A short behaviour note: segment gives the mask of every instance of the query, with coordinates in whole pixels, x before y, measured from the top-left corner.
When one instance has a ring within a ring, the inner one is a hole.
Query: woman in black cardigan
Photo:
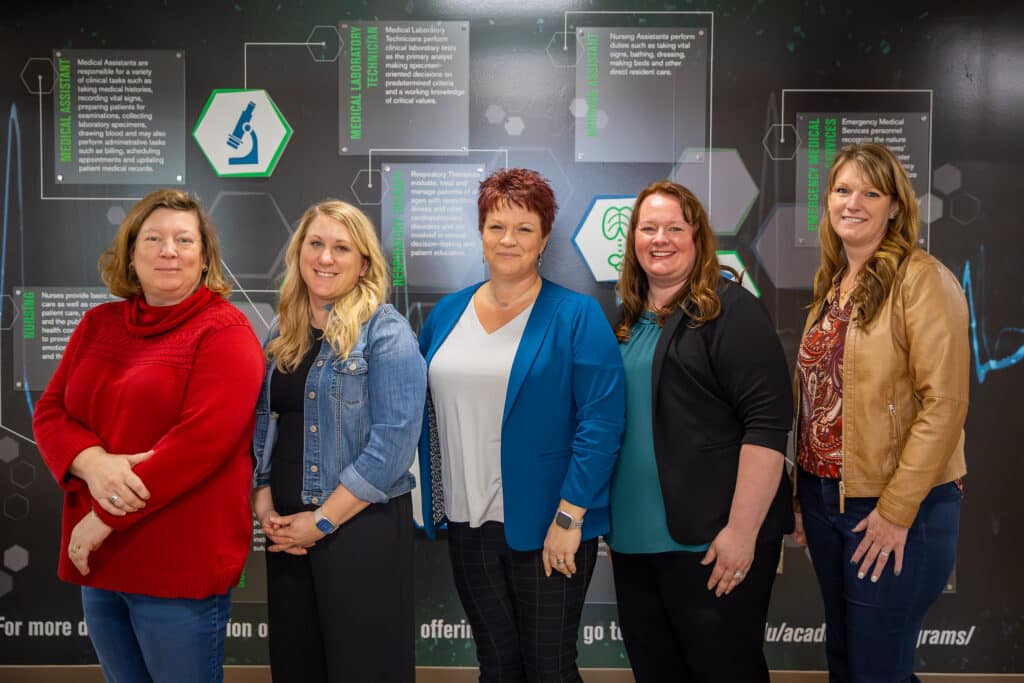
[[[612,483],[610,544],[624,641],[637,681],[754,682],[770,680],[762,648],[767,610],[784,534],[793,529],[790,483],[784,475],[784,451],[793,413],[786,360],[764,305],[735,282],[722,277],[713,234],[705,210],[689,189],[665,180],[644,188],[634,204],[618,289],[624,305],[616,330],[626,370],[627,424],[623,448]]]

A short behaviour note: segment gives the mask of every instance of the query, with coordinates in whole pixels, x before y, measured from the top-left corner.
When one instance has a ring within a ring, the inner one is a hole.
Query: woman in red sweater
[[[222,273],[218,242],[210,222],[195,199],[182,191],[167,189],[150,194],[133,207],[99,262],[101,275],[112,294],[126,299],[90,309],[76,328],[34,414],[33,427],[41,455],[65,493],[59,577],[82,586],[84,617],[106,679],[116,681],[220,681],[230,588],[237,583],[250,546],[251,514],[248,495],[251,482],[250,442],[255,405],[264,369],[260,345],[245,317],[224,298],[231,291]]]

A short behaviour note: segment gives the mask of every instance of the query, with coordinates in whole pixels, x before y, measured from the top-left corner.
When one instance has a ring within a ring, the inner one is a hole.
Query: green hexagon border
[[[277,164],[293,133],[293,129],[282,114],[269,92],[264,89],[232,88],[234,89],[215,89],[211,91],[210,95],[197,119],[192,131],[193,139],[203,154],[211,168],[218,178],[269,178],[276,169]],[[196,137],[197,130],[217,95],[223,93],[238,93],[240,92],[260,92],[264,93],[274,112],[285,129],[285,135],[275,152],[265,172],[251,173],[220,173],[203,146]]]

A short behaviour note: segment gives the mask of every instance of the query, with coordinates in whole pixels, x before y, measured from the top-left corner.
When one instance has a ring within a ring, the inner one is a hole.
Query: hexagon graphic
[[[32,57],[27,60],[20,73],[20,77],[28,92],[34,95],[47,94],[52,93],[53,87],[57,74],[52,60],[48,58]]]
[[[618,280],[635,196],[627,195],[603,195],[594,197],[573,234],[572,241],[597,282],[614,282]]]
[[[29,554],[26,549],[18,545],[14,545],[4,551],[3,556],[3,561],[4,567],[13,572],[17,572],[28,566],[29,560]]]
[[[500,105],[492,104],[485,109],[485,117],[488,122],[495,125],[502,123],[506,116],[505,110]]]
[[[350,184],[350,189],[360,205],[369,206],[380,205],[382,196],[389,191],[390,185],[386,175],[382,174],[380,170],[363,168],[358,171]]]
[[[19,319],[22,311],[10,294],[2,294],[0,298],[2,298],[2,304],[0,304],[2,308],[2,316],[0,316],[0,330],[7,331],[11,330],[13,326]]]
[[[6,497],[3,504],[3,511],[5,516],[12,520],[19,521],[27,517],[29,513],[29,501],[25,496],[15,493]]]
[[[584,118],[590,106],[584,98],[574,98],[569,107],[570,112],[574,118]]]
[[[5,436],[0,438],[0,461],[6,463],[10,463],[18,457],[19,453],[19,447],[17,442],[11,437]]]
[[[126,216],[126,210],[121,206],[112,206],[106,213],[106,218],[109,224],[115,226],[119,226],[124,220]]]
[[[963,192],[953,197],[950,204],[950,217],[962,225],[966,225],[975,221],[980,216],[980,200],[972,194]]]
[[[545,49],[547,55],[553,67],[558,68],[574,68],[578,63],[581,50],[577,43],[575,31],[563,32],[559,31],[553,33]]]
[[[812,285],[813,278],[820,261],[820,257],[816,239],[809,239],[800,245],[794,235],[794,227],[797,223],[800,209],[797,204],[777,204],[759,229],[753,245],[753,250],[762,267],[777,289],[809,289]],[[807,233],[816,237],[816,233]]]
[[[0,597],[4,596],[12,590],[13,586],[13,581],[11,576],[4,572],[0,572]]]
[[[520,116],[510,116],[504,124],[505,131],[511,136],[520,136],[525,129],[525,124]]]
[[[956,167],[947,163],[935,170],[933,174],[933,187],[940,192],[947,195],[951,194],[960,188],[962,180],[962,172]]]
[[[336,27],[331,25],[315,25],[306,39],[306,46],[314,62],[335,62],[340,55],[343,44],[342,38]]]
[[[230,270],[229,277],[265,279],[274,275],[283,256],[284,250],[292,229],[270,193],[223,191],[218,194],[209,211],[214,224],[218,226],[219,238],[224,261]]]
[[[928,194],[918,199],[920,208],[921,221],[929,225],[943,217],[943,201],[930,192]]]
[[[762,140],[762,144],[771,159],[777,161],[786,161],[794,159],[802,142],[796,128],[793,124],[772,124]]]
[[[24,489],[28,487],[35,481],[36,475],[36,471],[35,466],[31,463],[23,460],[13,464],[10,469],[10,480],[16,487]]]
[[[674,180],[687,187],[701,200],[707,210],[714,234],[735,235],[740,229],[759,192],[737,151],[733,149],[687,149],[677,164],[673,176]]]
[[[219,89],[212,92],[200,115],[193,132],[193,136],[217,175],[221,177],[270,177],[292,134],[292,129],[273,101],[265,90],[243,90]]]
[[[736,270],[741,279],[741,285],[756,297],[760,298],[761,293],[748,270],[737,252],[733,250],[720,250],[716,252],[719,264],[723,266],[728,266]],[[723,272],[723,275],[731,279],[731,273]]]

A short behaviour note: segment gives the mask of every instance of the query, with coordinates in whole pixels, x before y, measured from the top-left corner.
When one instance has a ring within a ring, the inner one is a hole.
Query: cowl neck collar
[[[168,306],[152,306],[146,303],[142,294],[136,295],[127,300],[124,317],[125,324],[131,334],[140,337],[149,337],[161,334],[177,327],[187,321],[213,301],[218,295],[201,285],[194,293],[179,303]]]

